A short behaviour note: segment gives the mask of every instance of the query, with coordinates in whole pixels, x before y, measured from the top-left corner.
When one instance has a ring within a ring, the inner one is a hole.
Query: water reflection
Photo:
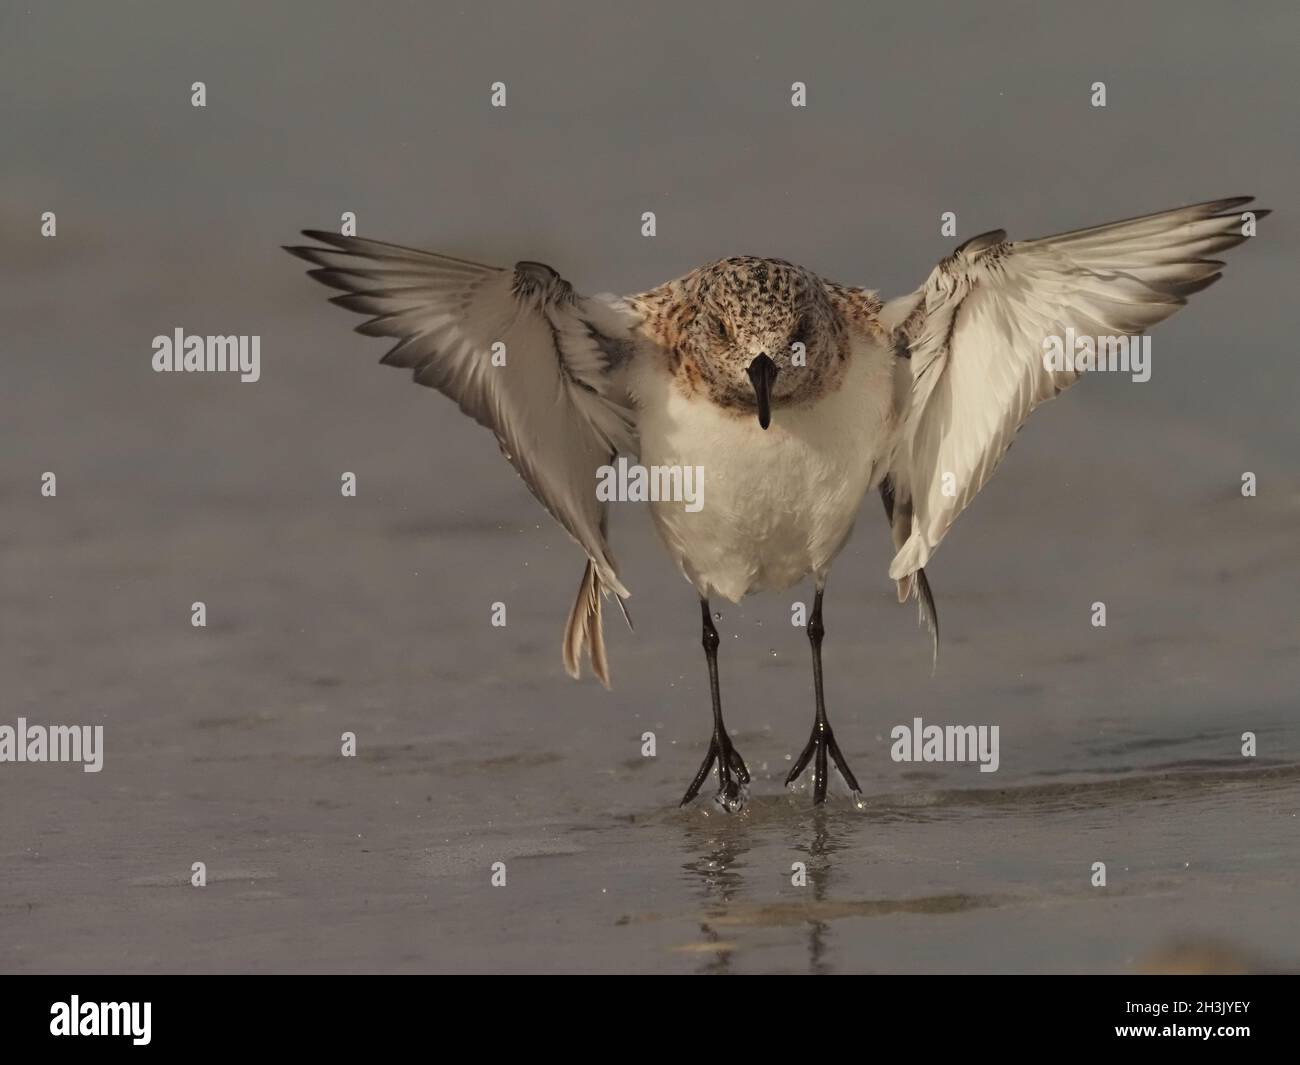
[[[728,973],[741,946],[743,930],[755,928],[807,928],[808,973],[830,973],[831,921],[824,916],[836,888],[844,885],[836,855],[850,846],[852,834],[860,818],[826,807],[796,807],[783,798],[774,803],[752,804],[739,816],[697,810],[683,817],[684,847],[691,857],[682,866],[700,898],[703,919],[700,923],[701,942],[690,947],[702,954],[701,973]],[[767,849],[761,869],[754,866],[750,851],[756,847]],[[780,897],[772,897],[775,885]]]
[[[827,901],[832,884],[839,880],[833,856],[846,847],[847,832],[841,821],[822,806],[810,810],[811,838],[808,832],[810,825],[806,822],[788,835],[789,845],[794,852],[804,854],[807,884],[805,890],[810,891],[812,904],[821,904]],[[815,974],[831,971],[825,960],[830,922],[819,918],[820,905],[812,905],[810,909],[808,936],[809,972]],[[802,839],[810,839],[805,845]]]
[[[735,943],[719,933],[710,923],[727,915],[733,902],[744,897],[743,859],[750,849],[748,813],[729,815],[719,812],[706,815],[694,813],[685,820],[685,836],[687,849],[694,857],[682,867],[697,883],[705,919],[700,925],[703,943],[717,946],[713,952],[705,950],[698,973],[729,973]]]

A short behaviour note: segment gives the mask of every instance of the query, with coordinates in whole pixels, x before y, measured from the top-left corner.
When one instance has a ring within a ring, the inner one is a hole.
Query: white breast
[[[703,469],[703,506],[693,514],[678,502],[650,503],[662,539],[683,573],[701,595],[719,594],[736,603],[750,591],[785,589],[811,573],[823,576],[850,533],[863,495],[883,477],[883,462],[896,440],[892,353],[880,347],[862,346],[851,354],[852,362],[839,389],[804,407],[774,409],[769,430],[762,430],[755,416],[739,417],[714,405],[701,394],[686,397],[661,363],[647,359],[634,369],[630,383],[637,402],[642,465],[697,466]]]

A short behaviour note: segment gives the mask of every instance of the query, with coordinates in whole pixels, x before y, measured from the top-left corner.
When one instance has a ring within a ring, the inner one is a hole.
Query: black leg
[[[744,761],[732,745],[723,723],[717,661],[717,652],[720,640],[712,619],[708,600],[704,597],[701,601],[703,624],[703,643],[708,665],[714,725],[712,737],[707,755],[684,796],[681,805],[685,805],[694,799],[716,762],[718,766],[720,786],[717,799],[727,810],[736,811],[744,804],[740,788],[749,784],[750,776]]]
[[[815,722],[809,739],[786,780],[787,787],[800,776],[814,755],[814,804],[825,802],[828,783],[828,756],[854,793],[861,792],[858,783],[842,755],[828,721],[824,702],[821,649],[824,632],[822,617],[823,589],[817,588],[812,615],[807,626],[812,651],[816,706]]]

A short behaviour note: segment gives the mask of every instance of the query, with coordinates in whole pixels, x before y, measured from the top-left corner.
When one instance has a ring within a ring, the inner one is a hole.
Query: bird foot
[[[785,782],[787,787],[793,784],[815,756],[813,775],[813,804],[822,804],[826,799],[829,780],[828,757],[855,795],[860,794],[860,786],[842,754],[829,725],[820,722],[815,724],[808,742],[796,761]]]
[[[720,786],[715,799],[723,809],[731,813],[739,812],[745,801],[745,789],[750,781],[750,775],[744,760],[732,745],[729,736],[724,732],[715,731],[705,758],[679,805],[685,806],[694,799],[717,762]]]

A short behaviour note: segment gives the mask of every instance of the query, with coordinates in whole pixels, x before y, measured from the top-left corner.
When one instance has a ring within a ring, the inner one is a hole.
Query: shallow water
[[[1033,625],[973,590],[985,577],[934,574],[949,645],[932,679],[925,639],[879,581],[860,580],[877,538],[867,532],[842,563],[841,596],[828,599],[826,664],[831,722],[865,790],[860,810],[839,784],[823,809],[781,783],[812,722],[807,644],[781,596],[721,607],[723,697],[734,740],[754,775],[745,812],[727,816],[706,797],[685,811],[675,805],[703,753],[710,712],[690,590],[668,571],[646,525],[630,517],[620,533],[633,580],[635,635],[609,627],[615,690],[563,677],[557,643],[577,560],[552,530],[479,522],[473,529],[414,529],[382,517],[325,520],[328,499],[287,507],[195,502],[181,515],[62,502],[57,521],[33,505],[5,532],[9,599],[3,655],[13,718],[106,724],[105,768],[98,775],[46,764],[5,766],[1,964],[7,971],[599,971],[603,972],[1126,971],[1159,967],[1167,950],[1213,951],[1211,967],[1288,968],[1300,960],[1296,886],[1300,872],[1300,774],[1287,642],[1105,641],[1094,651],[1056,652],[1049,622]],[[999,724],[1001,768],[892,762],[889,729],[920,714],[927,722]],[[1226,660],[1255,678],[1231,713],[1221,709]],[[503,631],[488,625],[488,604],[501,596],[515,612]],[[190,629],[188,605],[200,595],[209,602],[209,628]],[[339,756],[342,731],[358,733],[358,758]],[[1256,731],[1260,754],[1242,759],[1240,732]],[[207,887],[189,886],[192,862],[207,863]],[[1091,887],[1093,862],[1106,862],[1107,886]],[[1013,603],[1029,595],[1029,579],[1002,592]],[[640,755],[645,731],[656,733],[656,757]],[[505,862],[506,886],[491,886],[493,863]],[[1092,639],[1085,619],[1060,626]]]

